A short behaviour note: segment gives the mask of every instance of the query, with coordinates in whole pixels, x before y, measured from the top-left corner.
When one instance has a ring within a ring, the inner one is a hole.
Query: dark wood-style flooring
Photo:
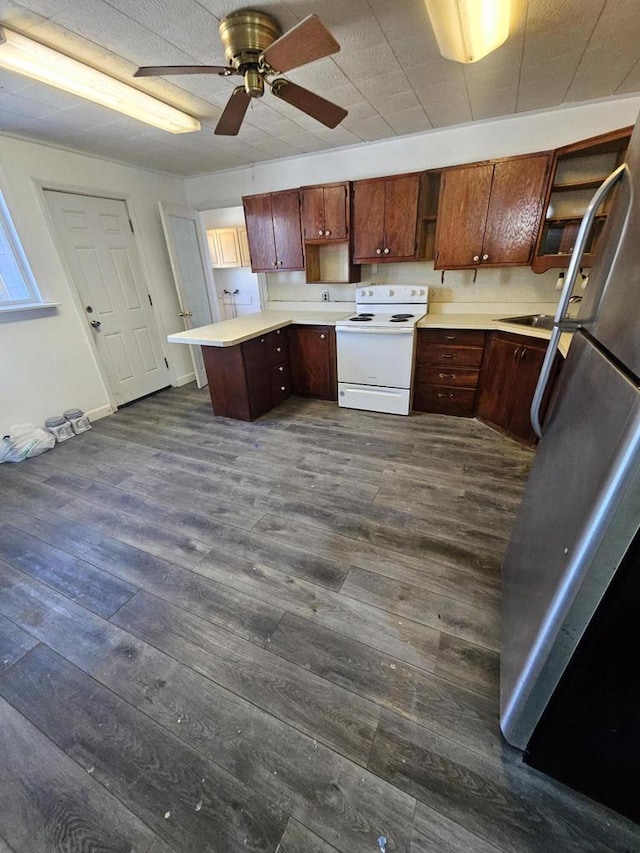
[[[333,404],[294,398],[252,425],[212,417],[207,393],[188,388],[159,393],[95,424],[93,430],[32,461],[0,467],[0,853],[126,853],[234,853],[241,850],[277,853],[609,853],[640,850],[640,827],[533,771],[502,740],[498,729],[499,566],[532,454],[474,421],[425,415],[404,418],[339,409]]]

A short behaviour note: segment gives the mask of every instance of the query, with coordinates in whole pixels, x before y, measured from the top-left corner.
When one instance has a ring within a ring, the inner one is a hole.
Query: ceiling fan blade
[[[335,128],[348,114],[347,110],[296,84],[284,79],[278,79],[272,82],[272,94],[290,104],[330,128]]]
[[[243,86],[238,86],[234,90],[216,126],[214,133],[217,135],[226,135],[233,136],[238,134],[238,133],[252,97],[246,92]]]
[[[138,68],[133,76],[138,77],[180,75],[195,74],[214,74],[222,76],[227,76],[238,73],[234,68],[222,66],[188,66],[147,66]]]
[[[317,15],[311,14],[272,43],[262,54],[262,59],[275,71],[282,73],[340,51],[340,46],[329,30],[325,26]]]

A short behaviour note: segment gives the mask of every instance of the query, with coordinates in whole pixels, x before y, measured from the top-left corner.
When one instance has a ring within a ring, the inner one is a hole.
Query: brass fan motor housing
[[[219,34],[225,50],[225,58],[227,62],[238,70],[242,72],[248,67],[257,67],[260,55],[277,39],[282,35],[281,27],[274,18],[263,12],[246,10],[232,13],[221,20],[219,26]]]

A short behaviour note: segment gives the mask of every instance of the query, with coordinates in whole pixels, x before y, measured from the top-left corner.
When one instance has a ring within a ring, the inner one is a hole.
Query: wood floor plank
[[[247,849],[271,853],[284,830],[288,816],[273,803],[263,801],[232,776],[174,737],[57,654],[41,646],[0,678],[0,694],[84,769],[94,783],[100,783],[150,828],[177,849],[198,853],[215,849],[239,852]]]
[[[378,650],[427,670],[434,671],[440,632],[408,619],[393,617],[379,609],[336,592],[329,590],[263,564],[256,563],[232,553],[214,550],[196,566],[195,571],[310,620],[353,639],[366,643]]]
[[[498,699],[500,686],[500,660],[497,652],[467,642],[449,634],[441,633],[435,671],[439,675],[449,680],[494,699]]]
[[[100,851],[106,853],[146,853],[153,838],[152,832],[101,785],[88,777],[87,773],[66,755],[6,701],[0,698],[0,754],[2,758],[2,772],[0,776],[0,795],[2,802],[0,813],[0,833],[14,853],[40,853],[46,851]]]
[[[301,730],[360,764],[366,764],[380,715],[376,706],[331,683],[253,644],[236,637],[188,612],[184,612],[143,591],[117,613],[111,621],[138,638],[168,654],[257,706]]]
[[[414,834],[410,853],[500,853],[500,849],[471,833],[462,826],[450,820],[438,812],[421,803],[417,803],[414,821]],[[512,849],[504,853],[518,853]]]
[[[335,853],[336,848],[328,844],[296,820],[291,818],[288,823],[278,849],[278,853]]]
[[[244,594],[211,579],[174,565],[153,555],[104,535],[99,544],[91,545],[84,553],[84,560],[105,569],[118,577],[167,601],[182,609],[209,621],[262,646],[271,634],[284,613],[283,609]]]
[[[383,712],[368,767],[376,773],[490,844],[494,844],[507,853],[547,853],[551,850],[596,850],[600,853],[618,853],[624,849],[635,850],[640,846],[640,827],[622,819],[617,820],[617,832],[613,838],[603,813],[594,816],[586,799],[572,795],[535,771],[522,764],[520,754],[505,745],[501,762],[491,761],[396,715]]]
[[[32,648],[37,644],[37,640],[5,617],[0,614],[0,673],[5,669],[11,666]]]
[[[77,525],[73,522],[69,521],[45,508],[31,509],[27,510],[3,510],[2,515],[3,521],[14,528],[20,530],[40,539],[59,549],[75,556],[80,556],[87,548],[91,542],[99,542],[101,538],[99,532],[92,533],[90,527]]]
[[[157,838],[155,840],[149,849],[148,853],[178,853],[174,849],[167,844],[163,839]]]
[[[23,531],[3,524],[0,528],[0,559],[59,591],[98,614],[107,617],[116,611],[136,592],[138,588],[94,567],[80,558],[72,556]]]
[[[341,590],[342,594],[410,619],[493,650],[498,650],[500,645],[500,625],[499,614],[458,600],[454,598],[437,594],[413,584],[405,584],[376,573],[352,567]]]
[[[0,611],[34,636],[209,759],[215,762],[266,800],[273,801],[342,853],[370,853],[371,836],[383,832],[398,853],[408,853],[415,800],[327,747],[123,631],[8,566],[0,562]]]
[[[112,537],[186,568],[192,568],[211,550],[211,544],[188,534],[183,534],[165,528],[162,522],[162,516],[159,512],[155,518],[155,523],[138,518],[126,513],[118,512],[81,499],[77,499],[56,510],[65,519],[104,533]]]
[[[402,662],[291,614],[286,614],[269,641],[268,647],[271,651],[308,669],[325,680],[342,686],[365,698],[488,756],[499,756],[501,752],[497,703]]]

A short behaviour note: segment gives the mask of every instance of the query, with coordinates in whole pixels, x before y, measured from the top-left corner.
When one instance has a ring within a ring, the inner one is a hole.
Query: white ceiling
[[[179,175],[192,175],[278,158],[580,101],[640,93],[640,0],[513,0],[511,36],[503,46],[479,63],[465,66],[440,58],[423,0],[248,0],[249,6],[274,14],[285,30],[312,12],[318,13],[342,46],[338,54],[289,73],[291,79],[344,106],[350,114],[336,130],[328,129],[269,94],[252,104],[238,137],[214,137],[213,127],[236,82],[210,75],[138,80],[134,85],[200,118],[204,126],[199,133],[173,135],[0,69],[0,131]],[[167,64],[225,64],[218,36],[218,20],[234,9],[247,7],[239,0],[0,0],[0,22],[127,82],[138,65]]]

